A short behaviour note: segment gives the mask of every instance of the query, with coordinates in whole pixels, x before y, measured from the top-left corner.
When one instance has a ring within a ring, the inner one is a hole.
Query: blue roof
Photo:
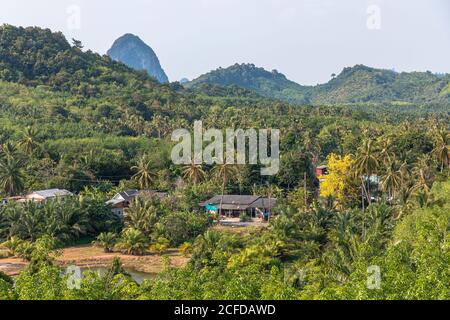
[[[205,206],[206,210],[211,211],[216,211],[218,208],[213,204],[208,204]]]

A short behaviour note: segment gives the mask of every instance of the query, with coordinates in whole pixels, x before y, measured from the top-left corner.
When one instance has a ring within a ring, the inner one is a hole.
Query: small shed
[[[316,176],[318,177],[323,176],[328,174],[328,167],[325,165],[321,165],[323,166],[318,166],[315,171],[316,172]]]
[[[106,204],[111,206],[113,213],[119,215],[123,215],[124,209],[128,208],[131,202],[137,197],[147,198],[151,198],[155,197],[160,200],[165,198],[169,195],[165,192],[163,192],[152,190],[142,190],[132,189],[130,190],[126,190],[122,192],[117,193],[112,199],[106,202]]]

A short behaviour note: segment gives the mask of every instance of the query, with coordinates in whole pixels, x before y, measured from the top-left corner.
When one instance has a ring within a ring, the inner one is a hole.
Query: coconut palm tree
[[[27,127],[24,132],[23,135],[22,139],[19,141],[18,145],[23,148],[23,149],[28,155],[32,155],[34,152],[39,146],[36,140],[37,132],[34,128],[30,127]]]
[[[6,160],[12,158],[17,158],[18,156],[17,148],[15,145],[8,141],[9,142],[6,142],[0,146],[1,153],[0,154],[0,161],[1,159]]]
[[[33,242],[34,241],[41,236],[42,230],[42,223],[46,220],[46,216],[43,210],[41,210],[41,204],[34,202],[30,201],[23,204],[23,211],[20,218],[20,222],[23,227],[24,234],[24,238],[29,239]]]
[[[412,197],[411,196],[413,192],[413,185],[412,181],[407,181],[409,182],[405,183],[398,194],[398,204],[396,209],[397,213],[395,218],[398,219],[408,212],[411,212],[413,205]]]
[[[354,218],[356,216],[350,212],[340,212],[335,215],[333,225],[329,233],[330,244],[334,249],[327,251],[324,255],[324,267],[326,272],[334,276],[336,279],[344,281],[351,273],[354,267],[353,262],[355,258],[360,252],[360,243],[361,241],[358,229],[357,223]],[[365,228],[363,226],[363,234],[361,237],[364,238]]]
[[[136,173],[136,174],[131,178],[136,180],[141,190],[149,189],[151,184],[153,180],[154,174],[152,171],[152,167],[151,162],[146,154],[143,154],[138,160],[138,161],[137,165],[132,167],[131,169],[137,172]]]
[[[386,169],[386,173],[381,177],[381,190],[387,193],[389,197],[390,201],[391,201],[395,198],[397,193],[400,189],[402,185],[402,176],[401,167],[397,160],[391,160]]]
[[[52,201],[45,204],[45,206],[51,205],[54,203],[56,207],[57,220],[60,221],[60,227],[58,233],[55,237],[64,242],[67,242],[74,239],[77,239],[86,234],[88,230],[91,226],[87,215],[81,210],[81,203],[76,200],[63,200],[61,201]]]
[[[364,235],[363,240],[371,244],[371,248],[377,248],[381,251],[389,240],[392,233],[393,223],[393,211],[392,206],[388,205],[385,201],[381,201],[369,207],[365,216],[367,223],[366,233]]]
[[[135,114],[131,114],[127,113],[125,117],[126,118],[125,121],[126,125],[137,134],[139,135],[143,133],[144,132],[145,124],[144,119],[141,117]]]
[[[391,149],[392,143],[390,138],[386,138],[388,139],[383,139],[379,144],[380,149],[379,154],[380,161],[382,162],[385,167],[388,167],[392,162],[395,156]]]
[[[122,236],[118,244],[118,247],[123,250],[124,253],[134,255],[140,255],[144,254],[147,248],[149,243],[149,239],[139,230],[132,228],[127,228],[122,232]]]
[[[446,129],[436,130],[434,137],[434,148],[432,152],[435,158],[438,162],[440,164],[441,172],[446,168],[450,166],[450,136]]]
[[[221,239],[221,235],[219,232],[208,230],[204,234],[197,237],[194,244],[192,253],[193,255],[191,260],[195,266],[199,266],[207,264],[214,263],[213,257],[214,253],[218,247]]]
[[[93,245],[103,248],[105,253],[109,253],[113,251],[116,242],[116,238],[117,238],[116,234],[111,232],[104,232],[99,235],[95,241],[93,241]]]
[[[0,160],[0,190],[6,194],[10,196],[16,195],[22,191],[24,187],[23,179],[24,179],[22,168],[24,164],[23,160],[16,157],[10,156],[6,156],[6,158]]]
[[[21,207],[18,203],[10,202],[4,206],[0,207],[0,238],[5,239],[16,236],[20,236],[22,232],[23,228],[21,221],[21,217],[22,211]]]
[[[158,220],[158,214],[155,208],[149,200],[146,200],[141,197],[136,197],[131,203],[127,209],[125,213],[125,222],[126,226],[135,229],[139,230],[146,235],[149,236],[155,224]]]
[[[237,174],[237,169],[236,165],[224,163],[225,164],[217,164],[213,169],[213,176],[217,179],[222,181],[221,198],[219,208],[219,214],[223,213],[222,212],[222,207],[223,199],[225,191],[225,188],[229,181],[229,180],[234,178]]]
[[[7,249],[8,249],[10,255],[15,255],[16,253],[16,251],[23,242],[23,240],[16,236],[11,236],[13,237],[8,238],[8,240],[1,244],[1,245]]]
[[[187,179],[191,181],[194,185],[204,180],[206,176],[206,174],[204,170],[203,169],[201,164],[196,164],[193,160],[191,163],[183,167],[183,176]]]
[[[321,147],[319,143],[311,137],[312,135],[310,131],[306,131],[304,135],[303,136],[303,143],[307,154],[311,155],[311,160],[314,167],[316,167],[319,161],[319,159],[321,151]]]
[[[370,138],[366,138],[363,142],[362,146],[358,150],[357,155],[355,159],[355,174],[361,178],[363,191],[366,195],[369,205],[371,202],[370,177],[376,172],[379,167],[379,163],[375,146],[374,140]],[[367,183],[367,185],[364,184]]]
[[[432,184],[434,179],[434,174],[432,168],[431,159],[430,155],[423,155],[418,158],[418,160],[413,170],[413,175],[415,179],[415,183],[413,187],[413,191],[417,193],[423,192],[428,194],[431,189]]]
[[[170,120],[167,116],[163,116],[159,114],[156,114],[151,121],[150,125],[154,128],[157,133],[157,137],[160,139],[164,137],[169,132],[170,128],[169,126]]]

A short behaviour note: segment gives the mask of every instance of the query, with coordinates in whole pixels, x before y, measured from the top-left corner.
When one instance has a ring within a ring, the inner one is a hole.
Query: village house
[[[21,203],[29,201],[38,202],[42,202],[54,199],[61,199],[68,196],[72,196],[74,194],[67,190],[63,189],[47,189],[45,190],[40,190],[34,191],[24,196],[17,196],[6,198],[0,200],[0,204],[3,205],[7,204],[9,202],[21,202]]]
[[[63,189],[49,189],[45,190],[42,190],[34,191],[22,198],[22,199],[18,200],[19,202],[30,201],[40,202],[55,199],[61,199],[68,196],[74,196],[72,195],[74,194],[67,190]]]
[[[212,198],[199,204],[200,206],[205,208],[205,210],[211,213],[219,213],[221,204],[221,209],[222,215],[233,217],[238,217],[243,213],[251,217],[263,216],[266,217],[271,214],[277,200],[276,198],[265,198],[260,196],[244,195],[224,195],[222,200],[222,195],[217,195]]]
[[[126,190],[122,192],[117,193],[112,199],[106,202],[106,204],[112,207],[112,212],[118,215],[122,216],[124,212],[124,209],[128,208],[130,204],[136,197],[140,197],[149,198],[156,197],[160,200],[166,198],[168,194],[164,192],[161,192],[153,190],[142,190],[133,189],[129,190]]]

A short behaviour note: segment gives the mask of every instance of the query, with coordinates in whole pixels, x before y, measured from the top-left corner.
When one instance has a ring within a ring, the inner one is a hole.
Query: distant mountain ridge
[[[205,84],[225,86],[235,86],[254,91],[263,96],[284,100],[291,102],[306,102],[308,98],[304,95],[307,93],[307,88],[287,79],[284,75],[275,70],[270,72],[253,64],[235,64],[227,68],[219,68],[201,76],[183,85],[189,88],[198,88]]]
[[[428,72],[406,72],[398,73],[392,70],[376,69],[361,65],[344,68],[342,72],[327,83],[314,86],[303,86],[287,79],[284,75],[275,70],[271,72],[251,64],[236,64],[226,68],[220,68],[205,74],[184,85],[189,88],[197,88],[205,84],[225,86],[237,86],[254,91],[263,96],[269,97],[300,104],[334,104],[380,102],[413,103],[423,103],[450,102],[450,75],[441,76]]]
[[[421,107],[425,105],[439,105],[441,109],[450,108],[450,74],[434,74],[430,72],[397,72],[390,70],[376,69],[361,65],[345,68],[342,72],[327,83],[314,86],[303,86],[292,81],[276,70],[268,71],[251,64],[236,64],[225,69],[219,68],[182,85],[174,83],[170,86],[162,86],[152,77],[143,72],[138,72],[122,63],[114,61],[110,57],[82,50],[82,45],[74,40],[71,46],[62,33],[36,27],[16,27],[3,24],[0,28],[0,81],[14,82],[29,86],[43,85],[58,91],[66,91],[86,97],[94,97],[109,89],[110,84],[122,86],[131,83],[154,87],[163,92],[174,90],[182,94],[186,92],[212,97],[225,97],[229,99],[245,99],[249,101],[260,100],[260,96],[297,104],[323,105],[372,103],[397,105],[412,104]],[[135,36],[128,35],[132,38],[142,45],[142,41]],[[159,81],[166,81],[166,77],[159,77]],[[184,85],[190,90],[182,91]],[[155,61],[159,63],[155,54]]]
[[[43,85],[58,91],[65,91],[86,96],[95,96],[111,83],[118,85],[124,85],[131,80],[144,82],[149,86],[156,87],[160,84],[148,75],[134,70],[121,63],[115,61],[104,55],[100,55],[89,50],[85,51],[81,50],[82,44],[75,41],[72,46],[61,32],[53,32],[49,29],[44,29],[37,27],[17,27],[5,24],[0,26],[0,81],[14,82],[33,87]]]
[[[141,40],[138,36],[128,33],[117,39],[106,53],[114,60],[119,61],[136,70],[145,70],[149,75],[154,77],[161,83],[165,83],[169,82],[168,78],[162,67],[156,54],[151,47]]]
[[[336,77],[327,83],[316,86],[311,89],[310,98],[312,102],[323,103],[347,103],[370,102],[383,102],[387,101],[392,102],[429,103],[444,101],[450,101],[450,95],[443,95],[443,89],[449,84],[450,76],[440,77],[430,72],[397,72],[389,70],[371,68],[363,65],[355,65],[357,66],[344,68],[342,72]]]

